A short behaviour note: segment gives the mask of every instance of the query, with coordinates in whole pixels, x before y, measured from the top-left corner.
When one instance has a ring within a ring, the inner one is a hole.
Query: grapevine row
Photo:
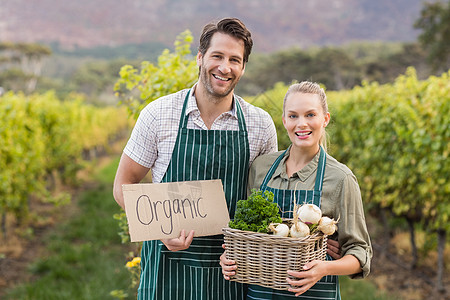
[[[19,221],[28,216],[30,195],[36,195],[44,201],[58,201],[56,197],[51,197],[49,191],[49,183],[55,174],[65,181],[72,181],[81,165],[83,153],[88,153],[94,149],[107,148],[110,141],[129,127],[129,123],[126,110],[113,107],[100,108],[85,104],[81,96],[73,94],[63,101],[59,100],[53,92],[26,96],[20,93],[15,94],[11,92],[0,97],[0,210],[3,226],[3,231],[5,235],[5,217],[9,214],[14,215]]]
[[[425,80],[419,80],[414,69],[410,67],[404,75],[400,76],[391,84],[366,83],[347,91],[331,91],[327,93],[331,122],[327,129],[330,141],[329,152],[340,161],[348,165],[358,178],[365,206],[370,213],[382,219],[380,212],[405,221],[411,234],[412,258],[411,266],[415,267],[420,258],[415,243],[415,229],[419,228],[438,240],[437,245],[440,254],[437,273],[439,278],[443,273],[443,253],[446,243],[446,238],[450,231],[450,176],[450,71],[438,77],[432,76]],[[278,131],[280,150],[290,145],[281,120],[283,98],[288,87],[280,83],[272,90],[249,100],[271,113]],[[381,221],[386,227],[384,231],[388,234],[392,231],[385,219]],[[437,280],[438,289],[442,281],[442,277]]]

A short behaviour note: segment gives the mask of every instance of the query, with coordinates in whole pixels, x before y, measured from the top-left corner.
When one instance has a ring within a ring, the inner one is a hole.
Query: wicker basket
[[[290,286],[285,279],[288,277],[287,271],[290,270],[300,271],[305,264],[313,260],[325,260],[326,256],[326,244],[327,236],[320,232],[304,238],[281,237],[263,233],[258,233],[228,228],[223,228],[227,259],[235,260],[238,267],[235,275],[230,278],[231,280],[249,284],[254,284],[279,290],[287,290]]]

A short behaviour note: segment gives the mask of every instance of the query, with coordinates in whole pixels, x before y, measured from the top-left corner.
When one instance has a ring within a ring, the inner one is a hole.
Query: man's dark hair
[[[210,23],[204,26],[200,39],[199,52],[204,55],[210,46],[210,42],[213,35],[218,32],[230,35],[244,42],[244,64],[248,62],[248,59],[252,49],[253,43],[250,31],[246,27],[239,19],[235,18],[225,18],[216,23]]]

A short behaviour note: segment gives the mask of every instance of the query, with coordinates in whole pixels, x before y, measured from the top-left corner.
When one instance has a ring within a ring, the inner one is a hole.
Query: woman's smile
[[[294,133],[296,134],[296,136],[300,139],[307,139],[312,133],[312,131],[298,131]]]
[[[318,151],[321,137],[324,133],[324,129],[329,120],[329,114],[324,114],[318,94],[302,93],[293,93],[288,96],[285,103],[283,119],[283,123],[287,131],[294,148],[302,149],[315,154]]]

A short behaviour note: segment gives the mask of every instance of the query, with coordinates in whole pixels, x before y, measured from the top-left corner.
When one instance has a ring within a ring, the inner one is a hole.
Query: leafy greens
[[[274,200],[274,195],[272,192],[266,191],[264,193],[260,190],[253,189],[247,200],[238,200],[235,214],[235,218],[229,222],[229,227],[235,229],[265,233],[269,233],[268,227],[270,223],[281,223],[282,220],[279,214],[279,208],[277,204],[273,202]]]

